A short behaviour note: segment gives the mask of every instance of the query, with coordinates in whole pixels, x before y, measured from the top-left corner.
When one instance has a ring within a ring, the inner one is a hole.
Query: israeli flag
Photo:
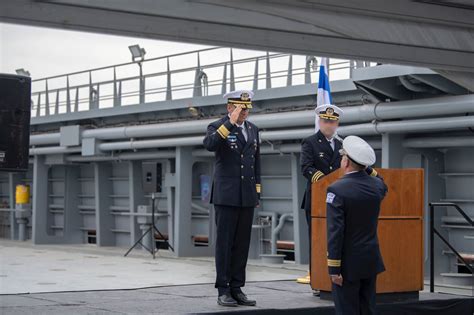
[[[319,78],[317,94],[317,106],[328,104],[332,104],[332,100],[330,90],[328,71],[329,64],[328,63],[328,58],[322,57],[320,65],[319,74]],[[317,114],[315,108],[315,133],[319,132],[319,117]]]

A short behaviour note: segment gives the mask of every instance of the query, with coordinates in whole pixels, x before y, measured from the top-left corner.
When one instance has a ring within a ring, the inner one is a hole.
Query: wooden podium
[[[375,169],[383,177],[389,191],[382,203],[378,227],[378,234],[381,251],[386,270],[377,277],[377,293],[392,293],[411,292],[423,290],[423,204],[424,184],[423,169]],[[312,227],[311,288],[323,291],[331,291],[331,282],[328,274],[327,257],[326,210],[326,195],[327,187],[343,175],[342,169],[325,176],[322,180],[312,184]]]

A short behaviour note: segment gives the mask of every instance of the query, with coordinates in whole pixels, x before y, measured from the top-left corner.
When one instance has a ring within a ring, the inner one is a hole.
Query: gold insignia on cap
[[[249,93],[245,92],[243,92],[240,97],[242,101],[247,101],[251,98],[250,97]]]
[[[335,105],[331,104],[325,104],[317,107],[315,110],[319,118],[326,120],[338,121],[341,117],[344,111]]]
[[[324,110],[319,112],[318,116],[323,119],[330,120],[339,120],[339,114],[335,112],[334,108],[329,107]]]

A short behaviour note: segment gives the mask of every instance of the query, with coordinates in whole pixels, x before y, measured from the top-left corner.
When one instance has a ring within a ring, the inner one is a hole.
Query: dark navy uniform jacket
[[[302,175],[307,178],[307,182],[305,194],[302,203],[301,208],[307,211],[311,211],[311,189],[312,183],[320,180],[323,176],[327,175],[336,170],[340,167],[341,160],[341,156],[339,152],[342,146],[341,140],[334,139],[335,148],[333,151],[329,142],[320,130],[318,132],[310,136],[303,140],[300,160]],[[377,176],[377,172],[370,167],[367,167],[366,172],[372,176]]]
[[[387,191],[387,187],[380,177],[369,176],[364,170],[353,173],[347,174],[327,188],[327,231],[328,253],[328,264],[329,274],[342,274],[343,278],[352,281],[370,278],[385,270],[379,247],[377,232],[378,218],[380,210],[380,205]]]
[[[247,142],[236,125],[232,125],[228,116],[226,116],[210,124],[207,129],[207,133],[203,142],[205,148],[210,151],[215,152],[215,165],[214,176],[211,194],[211,202],[215,205],[242,207],[254,207],[259,203],[261,187],[260,174],[260,147],[259,130],[253,123],[246,121],[245,125],[247,133]]]
[[[336,139],[334,141],[335,147],[334,151],[331,147],[330,144],[324,135],[320,131],[310,136],[303,140],[302,145],[300,161],[302,174],[307,180],[306,191],[302,203],[301,208],[311,212],[311,184],[326,175],[332,172],[340,167],[341,157],[339,151],[342,145],[340,141]]]

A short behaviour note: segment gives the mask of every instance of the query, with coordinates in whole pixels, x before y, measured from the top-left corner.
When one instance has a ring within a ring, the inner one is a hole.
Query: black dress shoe
[[[251,306],[255,306],[257,301],[248,299],[246,295],[242,292],[235,292],[237,293],[232,293],[232,297],[235,299],[238,304],[238,305]]]
[[[223,294],[218,297],[217,302],[219,305],[224,306],[234,307],[238,306],[238,303],[230,294],[226,293],[227,294]]]

